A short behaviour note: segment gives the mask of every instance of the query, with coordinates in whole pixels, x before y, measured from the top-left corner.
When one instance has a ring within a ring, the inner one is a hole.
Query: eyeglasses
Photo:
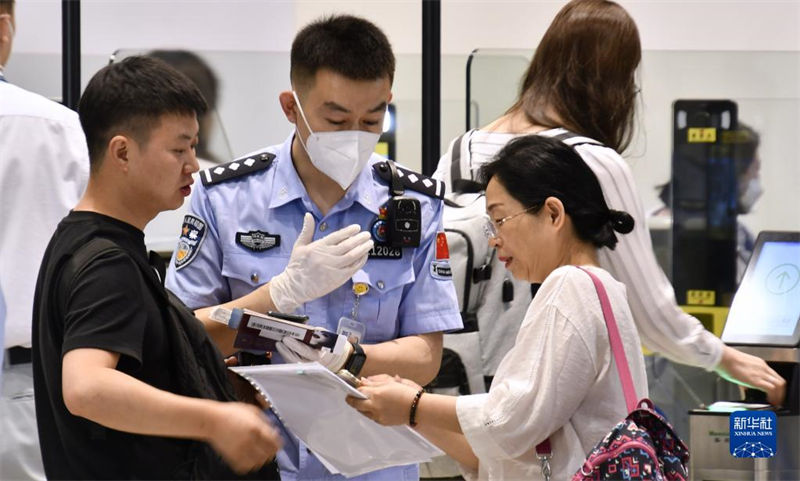
[[[496,221],[492,220],[488,214],[485,214],[485,219],[484,232],[487,238],[493,238],[497,236],[499,228],[504,224],[510,220],[516,217],[526,213],[539,207],[540,206],[534,205],[514,214],[504,217]]]

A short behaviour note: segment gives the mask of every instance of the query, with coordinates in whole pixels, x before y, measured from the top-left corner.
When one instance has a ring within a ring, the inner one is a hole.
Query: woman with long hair
[[[476,171],[511,140],[521,135],[535,134],[553,137],[564,136],[568,131],[589,138],[584,141],[572,139],[576,150],[598,178],[606,201],[611,208],[629,212],[637,221],[634,231],[622,239],[615,250],[599,249],[599,264],[627,286],[630,305],[639,333],[646,347],[676,362],[713,370],[728,380],[765,391],[770,404],[780,404],[783,400],[786,381],[762,360],[725,345],[696,319],[679,308],[671,284],[657,263],[645,219],[645,214],[630,168],[619,154],[629,145],[633,133],[636,98],[638,93],[635,74],[641,59],[641,48],[637,26],[624,8],[610,0],[573,0],[560,10],[544,35],[524,76],[518,100],[505,114],[485,127],[466,133],[460,143],[468,146],[465,154],[462,148],[461,163]],[[450,151],[441,159],[436,175],[450,185]]]

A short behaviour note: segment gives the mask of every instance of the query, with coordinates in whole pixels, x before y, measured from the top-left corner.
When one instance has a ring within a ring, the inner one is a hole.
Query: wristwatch
[[[344,368],[352,374],[357,377],[362,369],[365,363],[366,359],[366,355],[363,349],[358,342],[352,342],[353,351],[346,362]]]

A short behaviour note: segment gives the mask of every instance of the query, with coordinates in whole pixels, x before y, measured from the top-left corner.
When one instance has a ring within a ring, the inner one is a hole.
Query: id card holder
[[[360,343],[365,336],[366,328],[365,324],[344,316],[339,319],[337,333],[346,337],[350,343],[356,342]]]

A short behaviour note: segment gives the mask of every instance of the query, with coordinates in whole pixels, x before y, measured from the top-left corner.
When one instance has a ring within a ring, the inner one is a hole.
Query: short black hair
[[[297,87],[310,85],[319,69],[328,69],[349,79],[358,80],[373,80],[387,77],[393,82],[395,66],[395,58],[390,44],[385,34],[374,24],[362,18],[348,15],[338,15],[321,18],[307,25],[296,35],[291,48],[290,77],[293,85]]]
[[[158,126],[160,117],[168,114],[201,116],[207,109],[206,102],[195,84],[184,75],[160,60],[142,56],[133,56],[103,68],[95,74],[89,82],[79,102],[78,111],[89,149],[90,163],[93,170],[99,166],[110,139],[121,132],[130,135],[140,142],[146,142],[152,129]]]
[[[617,242],[615,231],[624,234],[633,230],[634,220],[628,213],[609,209],[597,177],[574,149],[559,140],[539,135],[526,135],[512,140],[498,152],[493,160],[480,169],[480,179],[487,184],[494,177],[512,197],[535,213],[541,208],[548,197],[558,198],[563,204],[579,238],[596,246],[614,248]]]
[[[14,11],[15,0],[0,0],[0,13],[8,13],[13,15]]]

